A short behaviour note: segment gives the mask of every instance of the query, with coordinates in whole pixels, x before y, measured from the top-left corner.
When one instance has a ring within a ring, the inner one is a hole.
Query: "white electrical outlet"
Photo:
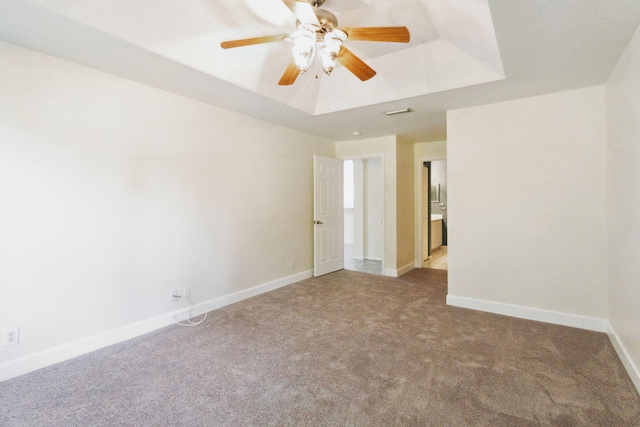
[[[183,290],[183,294],[184,298],[189,299],[191,298],[191,288],[189,287],[185,287]]]
[[[19,344],[20,337],[20,333],[19,327],[15,327],[11,328],[6,328],[2,330],[2,343],[3,347],[6,347]]]
[[[292,269],[292,271],[295,267],[295,261],[292,260],[290,263],[290,269]]]

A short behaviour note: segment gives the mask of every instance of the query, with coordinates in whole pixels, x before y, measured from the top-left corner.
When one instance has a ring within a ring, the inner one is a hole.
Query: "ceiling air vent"
[[[413,112],[415,111],[411,108],[405,108],[403,109],[388,111],[384,112],[385,115],[389,116],[407,113]]]

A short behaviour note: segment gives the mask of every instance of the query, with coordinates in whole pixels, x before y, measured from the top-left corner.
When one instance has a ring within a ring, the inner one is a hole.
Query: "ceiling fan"
[[[347,40],[408,43],[411,39],[407,27],[383,27],[339,28],[336,17],[330,12],[320,8],[327,0],[281,0],[292,11],[297,20],[297,30],[292,33],[258,37],[222,42],[221,47],[225,49],[257,44],[284,41],[293,41],[293,59],[287,67],[278,84],[283,85],[292,85],[299,75],[307,71],[315,59],[326,74],[330,74],[333,70],[336,60],[344,66],[363,82],[375,76],[376,72],[342,44]]]

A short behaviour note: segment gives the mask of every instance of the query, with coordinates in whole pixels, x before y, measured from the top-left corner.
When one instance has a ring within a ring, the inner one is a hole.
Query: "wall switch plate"
[[[2,343],[3,347],[6,347],[19,344],[20,338],[20,331],[19,327],[15,327],[11,328],[4,328],[2,331]]]
[[[189,299],[191,298],[191,288],[189,287],[185,287],[183,290],[183,294],[184,298]]]

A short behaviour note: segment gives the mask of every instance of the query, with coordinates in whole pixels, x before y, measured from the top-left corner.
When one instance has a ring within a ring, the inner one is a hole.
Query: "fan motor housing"
[[[335,28],[337,28],[338,24],[337,18],[330,12],[326,10],[322,9],[315,10],[316,17],[317,17],[323,31],[326,32],[331,32]]]

